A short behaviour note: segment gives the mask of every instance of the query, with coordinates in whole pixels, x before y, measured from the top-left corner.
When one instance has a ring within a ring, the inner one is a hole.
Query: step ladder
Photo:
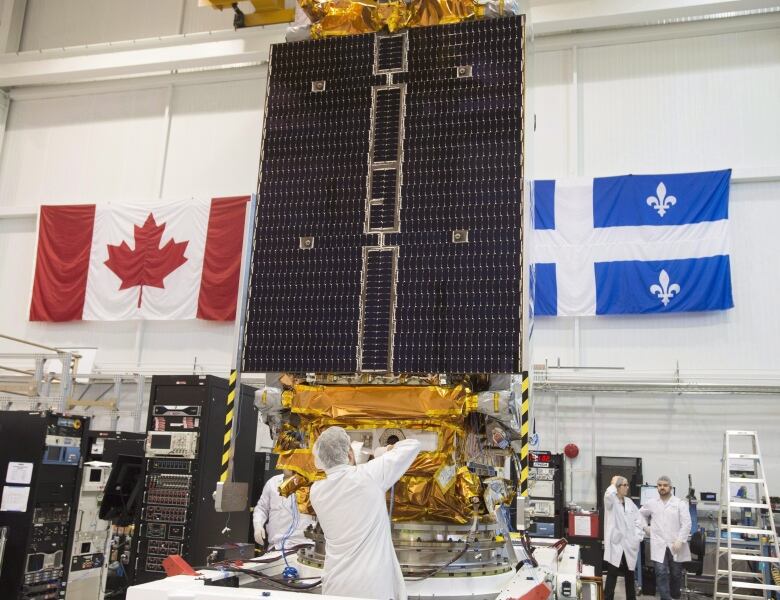
[[[770,597],[770,591],[780,598],[780,586],[766,581],[772,581],[771,570],[780,567],[780,551],[757,433],[753,431],[736,431],[730,430],[725,432],[723,454],[720,504],[718,522],[718,545],[713,600],[725,599],[750,600]],[[754,516],[751,524],[732,523],[734,509],[750,509]],[[731,494],[734,485],[745,486],[746,497],[736,497]],[[748,570],[735,570],[734,565],[736,561],[748,564]],[[751,475],[747,477],[737,476],[741,472],[747,472]],[[733,534],[740,534],[741,539],[734,539]]]

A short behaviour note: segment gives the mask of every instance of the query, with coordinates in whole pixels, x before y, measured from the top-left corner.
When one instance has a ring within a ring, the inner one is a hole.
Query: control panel
[[[30,541],[25,561],[23,592],[31,596],[35,596],[34,589],[39,589],[43,585],[50,584],[59,589],[63,575],[63,561],[64,551],[68,538],[68,521],[70,513],[70,504],[61,503],[53,504],[46,503],[34,508]]]
[[[561,537],[563,533],[564,495],[563,479],[564,469],[562,454],[556,454],[546,451],[532,451],[529,456],[530,461],[529,480],[529,492],[528,505],[533,511],[533,521],[529,529],[530,533],[537,537]]]
[[[190,459],[195,458],[197,451],[197,446],[198,436],[197,432],[192,432],[150,431],[147,435],[145,447],[145,454],[147,457],[166,456],[175,456]]]

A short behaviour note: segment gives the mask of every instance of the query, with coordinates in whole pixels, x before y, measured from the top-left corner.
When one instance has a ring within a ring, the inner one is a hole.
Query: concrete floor
[[[614,600],[625,600],[626,597],[625,592],[625,586],[622,579],[619,579],[615,592]],[[637,593],[636,600],[649,600],[658,599],[658,596],[648,596]],[[711,596],[707,596],[696,594],[691,594],[690,600],[701,600],[706,597],[711,598]],[[688,600],[685,594],[683,594],[682,600]],[[757,600],[762,600],[761,597],[757,597]]]
[[[618,579],[615,591],[614,600],[624,600],[626,599],[624,578],[620,577]],[[637,600],[649,600],[656,597],[654,596],[644,596],[639,593],[639,590],[637,590]],[[606,577],[604,577],[604,581],[606,581]]]
[[[682,600],[701,600],[704,598],[712,598],[711,590],[712,584],[700,583],[690,581],[689,584],[692,589],[701,591],[698,593],[694,592],[687,596],[683,592]],[[614,600],[626,600],[625,585],[623,578],[619,578],[616,586]],[[636,600],[649,600],[660,598],[657,596],[642,595],[637,588]],[[756,600],[763,600],[759,595]],[[705,591],[708,586],[710,591]],[[605,582],[606,577],[603,578]]]
[[[681,600],[703,600],[703,598],[712,598],[712,581],[711,577],[715,571],[715,558],[717,554],[717,545],[708,541],[705,552],[703,574],[711,576],[706,581],[694,576],[689,577],[688,584],[691,589],[698,591],[687,596],[684,592]],[[615,594],[615,600],[625,600],[625,586],[623,578],[619,578],[617,584]],[[637,593],[637,600],[649,600],[660,597],[656,596],[651,596],[641,595],[638,588]],[[756,600],[762,600],[762,596],[758,595]]]

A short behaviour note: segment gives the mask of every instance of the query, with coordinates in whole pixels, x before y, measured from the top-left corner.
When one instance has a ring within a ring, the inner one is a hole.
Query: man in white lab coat
[[[295,494],[285,498],[280,495],[279,488],[283,481],[294,475],[292,471],[284,470],[282,474],[275,475],[267,481],[253,513],[254,538],[257,544],[262,546],[267,538],[269,550],[280,550],[284,541],[285,550],[300,544],[314,543],[303,535],[304,530],[316,521],[310,515],[300,513],[298,509]]]
[[[407,600],[406,588],[392,541],[390,523],[385,500],[385,492],[405,473],[420,451],[420,443],[414,439],[401,440],[374,460],[356,466],[348,434],[342,427],[330,427],[319,436],[313,447],[316,467],[325,471],[326,479],[315,482],[311,488],[310,499],[325,536],[326,548],[322,594],[381,600]]]
[[[629,483],[625,477],[615,475],[604,495],[604,558],[606,562],[607,574],[604,593],[605,600],[613,600],[618,576],[622,574],[625,580],[626,600],[636,600],[636,593],[634,574],[640,544],[644,536],[643,530],[644,522],[637,507],[629,497]]]
[[[650,525],[645,530],[651,537],[651,560],[653,561],[656,578],[656,588],[662,600],[680,599],[681,590],[682,564],[691,560],[691,556],[688,541],[691,531],[691,519],[687,503],[672,495],[672,484],[669,477],[663,476],[657,479],[657,490],[660,498],[650,500],[640,508],[640,514],[646,519],[651,518]]]

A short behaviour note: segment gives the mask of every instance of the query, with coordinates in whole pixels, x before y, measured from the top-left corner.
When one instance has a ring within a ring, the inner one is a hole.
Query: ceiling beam
[[[668,21],[697,17],[711,17],[721,14],[773,9],[777,9],[780,3],[776,0],[654,0],[650,2],[644,0],[552,0],[543,2],[532,3],[530,14],[530,23],[535,36],[564,33],[565,32],[658,24]]]
[[[270,44],[284,42],[285,25],[279,25],[235,31],[228,30],[104,44],[8,54],[0,56],[0,88],[23,86],[62,84],[120,77],[134,77],[159,74],[168,71],[188,69],[230,67],[268,62]]]
[[[0,12],[0,53],[14,53],[19,51],[25,15],[26,11],[27,0],[4,0]]]
[[[0,88],[66,84],[109,79],[147,77],[184,70],[213,69],[261,64],[268,60],[270,44],[284,42],[285,25],[270,26],[190,34],[16,53],[0,54]],[[778,7],[779,0],[652,0],[540,0],[531,3],[530,16],[531,29],[540,46],[551,36],[573,31],[597,33],[621,28],[652,29],[638,26],[697,16],[711,16],[724,13],[766,10]],[[5,0],[2,14],[9,29],[7,37],[8,44],[20,34],[25,0]],[[758,19],[775,16],[763,14],[751,18]],[[2,44],[2,23],[0,23],[0,44]],[[737,19],[718,19],[720,23]]]

